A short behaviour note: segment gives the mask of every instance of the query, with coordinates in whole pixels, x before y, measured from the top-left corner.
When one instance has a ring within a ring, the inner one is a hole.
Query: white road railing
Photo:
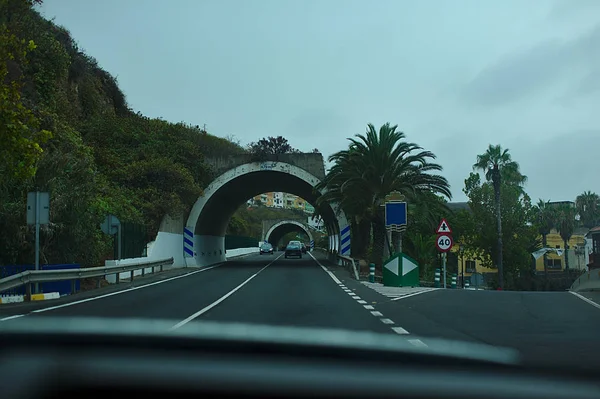
[[[172,265],[174,261],[173,257],[168,259],[157,260],[124,265],[94,267],[90,268],[69,269],[47,270],[29,270],[1,279],[0,280],[0,292],[24,285],[26,286],[26,298],[30,298],[31,294],[31,285],[37,283],[71,280],[74,287],[76,280],[87,278],[100,277],[115,274],[118,284],[120,273],[130,272],[133,280],[134,271],[140,269],[144,270],[148,268],[152,268],[152,274],[158,266],[162,272],[164,266]]]

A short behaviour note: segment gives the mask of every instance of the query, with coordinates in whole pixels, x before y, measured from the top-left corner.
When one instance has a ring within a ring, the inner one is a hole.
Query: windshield
[[[375,2],[239,2],[113,3],[109,11],[104,1],[11,1],[0,1],[0,326],[22,317],[81,316],[167,319],[175,326],[205,321],[332,328],[389,334],[423,348],[432,337],[510,347],[546,362],[561,356],[576,362],[596,362],[600,314],[600,210],[598,156],[600,133],[600,1],[480,2],[430,0]]]

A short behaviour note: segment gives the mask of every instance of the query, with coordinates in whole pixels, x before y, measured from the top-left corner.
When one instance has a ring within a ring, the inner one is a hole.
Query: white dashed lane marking
[[[379,318],[381,322],[387,325],[390,325],[391,330],[400,335],[410,335],[406,329],[398,326],[392,326],[396,323],[389,318],[385,318],[381,312],[375,310],[374,306],[370,305],[353,291],[346,286],[329,270],[324,266],[310,253],[309,254],[315,261],[338,285],[341,289],[360,304],[374,316]],[[421,287],[412,288],[394,287],[385,287],[380,284],[361,282],[368,287],[393,300],[396,300],[432,291],[433,289]],[[408,342],[417,347],[427,347],[427,345],[418,339],[409,339]]]

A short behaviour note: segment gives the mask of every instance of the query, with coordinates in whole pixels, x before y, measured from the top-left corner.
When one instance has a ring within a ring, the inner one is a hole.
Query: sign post
[[[383,262],[382,278],[384,286],[392,286],[396,287],[407,286],[419,286],[419,271],[417,262],[402,253],[402,233],[405,229],[407,224],[407,204],[404,200],[404,196],[398,192],[392,192],[385,197],[385,219],[386,235],[389,252],[389,258]],[[392,244],[393,232],[398,232],[397,241]]]
[[[37,192],[29,192],[27,198],[27,211],[26,216],[28,225],[35,225],[35,271],[39,270],[39,247],[40,225],[49,223],[49,193],[36,191]],[[39,288],[38,283],[35,283],[34,289],[34,293],[39,293]]]
[[[452,231],[446,219],[442,219],[436,231],[437,235],[436,246],[442,257],[443,277],[443,287],[446,288],[447,286],[446,280],[447,272],[447,252],[449,252],[453,246]]]
[[[388,237],[391,238],[391,234],[393,231],[400,233],[404,230],[407,223],[407,202],[393,200],[385,203],[385,224],[387,231]],[[398,241],[397,251],[402,253],[401,236]],[[391,247],[390,249],[390,258],[394,256]]]
[[[121,224],[119,220],[116,216],[110,214],[106,216],[105,221],[101,224],[101,228],[104,233],[109,235],[113,235],[117,234],[117,254],[118,260],[121,260],[121,241],[122,243],[121,234]]]

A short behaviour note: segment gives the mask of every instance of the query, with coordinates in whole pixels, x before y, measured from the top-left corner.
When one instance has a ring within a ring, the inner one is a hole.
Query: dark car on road
[[[303,243],[301,243],[301,249],[302,253],[306,254],[307,252],[307,248],[305,244]]]
[[[274,253],[274,249],[272,245],[269,243],[263,243],[260,247],[260,253],[261,255],[264,253],[268,254],[272,254]]]
[[[285,250],[285,255],[284,253],[285,258],[287,258],[291,256],[296,256],[300,258],[302,258],[302,253],[301,244],[294,242],[290,242],[287,246]]]

